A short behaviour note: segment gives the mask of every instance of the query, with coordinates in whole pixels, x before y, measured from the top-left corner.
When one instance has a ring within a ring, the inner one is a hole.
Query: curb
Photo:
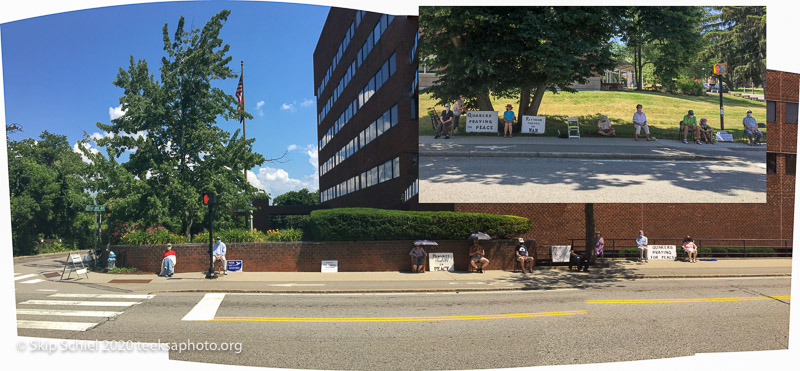
[[[729,156],[682,155],[639,154],[619,153],[597,153],[575,152],[494,152],[472,151],[467,152],[449,151],[420,151],[420,155],[426,157],[493,157],[536,158],[574,158],[599,159],[636,159],[662,161],[742,161],[738,158]]]

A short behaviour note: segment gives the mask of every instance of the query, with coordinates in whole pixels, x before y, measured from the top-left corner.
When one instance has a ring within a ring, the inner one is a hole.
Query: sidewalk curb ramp
[[[738,158],[729,156],[682,155],[645,154],[623,153],[598,153],[576,152],[512,152],[508,151],[500,152],[470,151],[420,151],[420,156],[435,157],[503,157],[526,158],[573,158],[598,159],[630,159],[672,161],[742,161]]]

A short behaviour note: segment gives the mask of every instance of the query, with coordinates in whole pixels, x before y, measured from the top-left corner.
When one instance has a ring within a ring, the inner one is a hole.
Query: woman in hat
[[[506,111],[504,113],[504,120],[505,124],[504,129],[504,139],[507,134],[510,139],[512,136],[512,127],[513,123],[516,118],[514,112],[510,109],[512,109],[512,105],[507,103],[506,107]]]
[[[425,273],[425,259],[427,254],[423,247],[422,247],[420,243],[415,243],[412,249],[409,254],[412,259],[412,272],[417,273]]]
[[[599,128],[598,134],[606,136],[615,136],[615,129],[613,128],[611,123],[606,115],[602,115],[600,119],[599,121],[598,119],[598,130]]]

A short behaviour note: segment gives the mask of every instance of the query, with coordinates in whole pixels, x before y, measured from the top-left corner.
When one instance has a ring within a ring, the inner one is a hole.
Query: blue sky
[[[222,40],[230,45],[231,67],[238,75],[242,59],[245,64],[245,86],[246,108],[255,118],[247,121],[247,138],[256,138],[253,149],[267,158],[277,157],[289,149],[287,157],[280,163],[267,162],[252,169],[251,183],[275,196],[302,188],[317,189],[316,108],[313,79],[313,52],[328,13],[329,7],[286,3],[212,1],[208,2],[178,2],[117,6],[62,13],[0,24],[6,123],[19,123],[25,131],[10,135],[12,140],[35,137],[45,130],[66,136],[73,146],[84,134],[105,135],[96,126],[97,122],[108,124],[119,111],[121,90],[112,84],[120,67],[127,69],[131,55],[136,59],[145,59],[151,72],[158,78],[162,49],[162,26],[168,22],[172,35],[180,16],[186,17],[186,27],[200,28],[215,14],[224,9],[230,9],[231,13],[221,32]],[[220,81],[217,85],[233,96],[239,78]],[[230,133],[242,126],[236,121],[220,121],[216,123]]]

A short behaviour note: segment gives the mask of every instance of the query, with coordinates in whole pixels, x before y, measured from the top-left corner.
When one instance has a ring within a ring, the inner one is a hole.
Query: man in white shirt
[[[227,275],[227,265],[225,256],[226,254],[226,245],[222,242],[220,236],[216,236],[216,241],[213,246],[213,262],[220,261],[222,262],[223,270],[223,275]]]
[[[648,257],[647,259],[648,252],[647,248],[648,242],[648,238],[644,235],[643,230],[639,230],[639,235],[636,240],[637,246],[639,248],[640,252],[640,256],[639,261],[645,260],[643,261],[648,262]]]
[[[642,108],[643,108],[641,104],[636,105],[637,111],[633,116],[633,121],[635,129],[634,139],[638,141],[638,137],[641,130],[644,129],[647,141],[651,141],[654,140],[650,138],[650,134],[649,127],[647,123],[646,115],[643,113]]]

